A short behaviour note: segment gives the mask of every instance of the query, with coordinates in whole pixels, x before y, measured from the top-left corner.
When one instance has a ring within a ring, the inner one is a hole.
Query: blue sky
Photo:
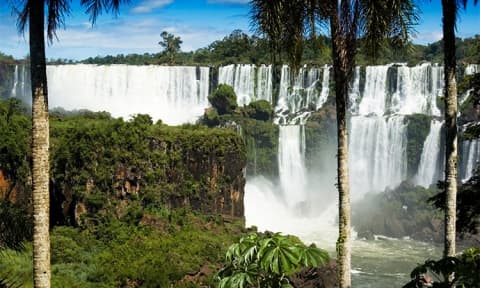
[[[221,39],[235,29],[240,29],[250,33],[249,24],[249,0],[131,0],[130,4],[122,8],[120,14],[116,18],[111,15],[101,15],[97,21],[96,25],[92,27],[82,9],[74,4],[71,15],[66,19],[66,29],[58,30],[59,41],[55,41],[47,47],[47,58],[83,59],[91,56],[136,53],[153,53],[161,51],[158,42],[160,38],[160,33],[165,30],[178,36],[183,40],[182,51],[189,51],[204,47],[215,40]],[[15,18],[9,5],[18,0],[0,0],[0,51],[20,59],[28,54],[28,33],[23,36],[16,31]],[[416,28],[417,32],[413,42],[424,44],[433,42],[440,39],[442,34],[441,21],[441,0],[418,0],[421,13],[421,22]],[[468,37],[480,33],[480,5],[476,7],[469,6],[466,11],[461,12],[457,33],[459,37]]]

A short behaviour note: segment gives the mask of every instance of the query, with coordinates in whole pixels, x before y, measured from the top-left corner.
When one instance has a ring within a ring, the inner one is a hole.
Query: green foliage
[[[33,287],[33,269],[32,252],[32,248],[31,244],[27,244],[22,251],[10,250],[2,250],[0,253],[0,287],[4,288],[8,288]]]
[[[194,209],[205,211],[212,210],[213,198],[223,191],[229,191],[237,180],[245,163],[245,148],[241,139],[235,132],[229,129],[209,129],[199,126],[168,127],[161,124],[153,124],[149,115],[135,115],[132,120],[126,122],[121,119],[112,119],[103,114],[83,114],[79,115],[51,117],[52,177],[56,187],[63,191],[72,191],[75,200],[87,204],[88,212],[95,213],[101,210],[113,210],[118,199],[141,199],[145,207],[151,206],[156,207],[166,204],[177,206],[187,199]],[[210,179],[211,173],[216,173],[216,179]],[[64,222],[71,223],[74,219],[68,218]],[[227,163],[226,159],[235,160]]]
[[[241,238],[239,242],[234,244],[229,247],[226,253],[227,264],[223,269],[218,272],[218,287],[238,288],[247,287],[292,287],[289,283],[288,276],[298,272],[301,268],[308,267],[317,267],[328,262],[328,253],[313,246],[305,246],[301,241],[294,237],[290,236],[285,236],[278,233],[272,234],[264,234],[252,233],[247,236]]]
[[[478,191],[480,191],[480,166],[478,166],[472,177],[458,187],[457,202],[457,224],[456,222],[457,231],[463,233],[478,233],[480,222],[480,197],[478,197]],[[445,191],[444,186],[445,184],[442,180],[438,185],[441,192],[429,198],[428,201],[433,204],[437,208],[443,210],[445,209]]]
[[[31,240],[33,229],[31,215],[24,205],[16,204],[4,200],[0,200],[0,249],[9,248],[7,249],[21,250],[23,247],[24,241]]]
[[[363,200],[353,204],[352,223],[358,233],[359,237],[364,237],[369,238],[375,235],[382,235],[399,238],[407,236],[420,241],[442,241],[443,233],[437,229],[442,227],[441,213],[429,204],[427,200],[436,193],[436,189],[426,189],[420,186],[414,186],[404,181],[400,186],[395,189],[378,194],[367,194]]]
[[[273,116],[273,110],[272,106],[269,101],[263,100],[256,100],[258,101],[253,101],[248,104],[247,108],[247,112],[250,118],[257,119],[255,120],[267,121],[271,120]]]
[[[423,150],[424,143],[430,131],[431,117],[427,115],[421,114],[414,114],[405,116],[407,123],[407,140],[408,138],[407,147],[407,166],[409,176],[411,177],[417,172],[419,163],[421,159],[421,155]]]
[[[423,264],[419,265],[411,272],[410,276],[413,280],[402,287],[407,288],[415,288],[417,282],[416,278],[420,275],[426,274],[428,272],[433,273],[439,281],[435,281],[431,287],[445,288],[456,287],[479,287],[480,281],[480,255],[480,248],[476,247],[468,248],[460,255],[456,257],[448,257],[437,260],[428,260]],[[452,279],[448,279],[448,275],[453,275]]]
[[[204,113],[203,121],[207,126],[212,127],[218,126],[220,123],[219,115],[216,109],[212,107],[205,110],[205,115]]]
[[[15,62],[12,56],[11,59],[0,52],[0,99],[10,97],[10,93],[13,86],[14,65],[13,65]]]
[[[127,284],[144,287],[195,287],[212,284],[214,270],[219,269],[223,259],[223,252],[242,235],[241,228],[243,224],[239,221],[232,223],[224,223],[213,217],[209,218],[183,210],[170,210],[164,209],[143,210],[142,221],[138,224],[132,224],[122,221],[111,219],[86,229],[67,227],[55,227],[51,234],[52,287],[123,287]],[[25,250],[18,252],[6,251],[0,258],[0,279],[9,273],[9,283],[17,283],[25,287],[31,287],[31,268],[31,245],[27,244]],[[194,282],[186,279],[185,275],[200,271],[201,267],[207,267],[208,274]]]
[[[29,152],[30,139],[29,132],[31,126],[30,119],[25,115],[24,108],[20,101],[15,98],[11,98],[7,100],[0,101],[0,139],[3,139],[0,142],[0,169],[7,175],[5,175],[12,185],[18,183],[27,186],[29,174],[29,160],[31,156]]]
[[[230,114],[234,111],[237,106],[237,100],[236,95],[232,87],[228,85],[224,84],[220,84],[212,93],[212,94],[208,96],[208,99],[211,104],[217,111],[219,115]]]

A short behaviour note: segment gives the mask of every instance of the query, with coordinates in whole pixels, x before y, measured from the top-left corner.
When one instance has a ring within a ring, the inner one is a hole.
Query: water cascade
[[[306,194],[305,190],[308,179],[307,178],[304,158],[305,144],[305,134],[303,125],[281,125],[279,133],[279,146],[278,157],[280,181],[286,204],[290,207],[294,207],[298,204],[306,201]]]
[[[473,174],[474,169],[476,168],[480,159],[480,139],[476,139],[472,140],[467,140],[462,143],[462,151],[463,149],[462,158],[462,162],[459,169],[460,178],[464,181],[468,180]]]
[[[443,155],[441,155],[441,142],[442,122],[436,120],[432,120],[430,128],[430,131],[424,143],[419,166],[416,174],[414,178],[415,184],[427,187],[435,183],[439,180],[442,175],[443,167]]]
[[[298,75],[292,75],[289,66],[282,66],[278,100],[276,107],[276,115],[280,124],[303,124],[313,110],[321,108],[327,100],[329,93],[330,67],[326,65],[321,68],[309,68],[305,66],[299,69]]]
[[[16,97],[17,95],[18,80],[19,76],[18,78],[19,71],[18,70],[18,65],[15,65],[14,75],[14,79],[13,86],[11,91],[11,95],[12,97]]]
[[[31,103],[31,97],[30,78],[30,74],[28,70],[25,65],[19,65],[15,65],[13,80],[13,84],[11,90],[11,97],[16,97],[21,99],[27,103]]]
[[[272,87],[273,83],[272,76],[272,65],[261,65],[257,67],[251,64],[244,64],[234,65],[230,65],[219,67],[218,76],[218,83],[228,84],[233,87],[237,97],[237,103],[240,105],[244,105],[249,103],[253,100],[258,100],[263,99],[272,102]]]
[[[417,113],[425,114],[429,115],[440,116],[440,111],[437,106],[437,98],[442,96],[444,87],[443,82],[443,66],[433,65],[429,63],[425,63],[414,67],[400,66],[397,69],[397,84],[396,91],[392,97],[392,112],[394,112],[405,115]]]
[[[350,145],[349,146],[350,158],[350,180],[353,197],[358,198],[368,192],[379,192],[384,191],[387,187],[392,188],[396,187],[401,182],[406,179],[407,174],[406,155],[406,125],[403,116],[392,116],[388,118],[375,116],[371,117],[361,116],[356,116],[351,119]]]
[[[471,75],[476,73],[480,73],[480,65],[478,64],[468,64],[465,69],[465,75]]]
[[[59,106],[69,110],[80,109],[87,109],[95,111],[109,111],[114,116],[128,117],[134,114],[142,113],[151,115],[155,119],[160,119],[165,123],[174,125],[193,121],[203,114],[204,108],[208,106],[209,78],[209,67],[198,67],[176,66],[140,66],[118,65],[99,66],[95,65],[61,65],[59,66],[47,66],[47,75],[49,83],[49,92],[50,108]]]

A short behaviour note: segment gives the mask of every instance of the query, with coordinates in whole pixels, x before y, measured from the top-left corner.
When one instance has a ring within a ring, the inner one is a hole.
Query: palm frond
[[[367,49],[367,55],[373,58],[377,55],[380,50],[384,48],[386,43],[383,39],[391,39],[390,43],[397,48],[407,45],[410,41],[409,35],[414,31],[414,27],[418,22],[418,9],[412,0],[386,0],[384,1],[376,0],[374,1],[361,1],[360,8],[360,34],[364,37],[365,45]]]
[[[52,42],[54,38],[57,38],[56,32],[58,28],[65,27],[65,17],[70,14],[70,4],[71,0],[46,0],[48,8],[47,25],[47,37],[50,43]]]
[[[266,37],[272,56],[274,64],[276,61],[276,56],[280,54],[281,49],[280,44],[281,36],[284,24],[282,22],[283,5],[285,1],[269,0],[252,0],[250,3],[251,7],[250,16],[250,24],[251,28],[255,33]]]
[[[13,9],[13,13],[18,15],[17,20],[16,26],[17,24],[17,29],[20,33],[24,33],[26,26],[28,22],[29,12],[29,1],[33,1],[31,0],[21,0],[18,6],[14,6]]]
[[[17,250],[17,251],[23,249],[23,241],[31,239],[32,235],[32,220],[29,216],[29,213],[26,212],[24,208],[6,201],[0,201],[0,248],[7,248]]]
[[[80,4],[86,8],[86,12],[89,16],[90,21],[95,24],[98,16],[104,12],[108,13],[112,13],[116,16],[118,15],[119,11],[121,5],[130,3],[130,0],[80,0]]]

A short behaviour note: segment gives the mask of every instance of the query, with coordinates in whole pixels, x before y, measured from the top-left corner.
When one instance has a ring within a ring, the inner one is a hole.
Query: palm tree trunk
[[[444,52],[445,90],[445,111],[446,133],[446,161],[445,180],[446,198],[445,223],[444,256],[455,256],[456,216],[457,176],[457,91],[455,74],[456,70],[455,25],[456,21],[457,7],[456,0],[442,0],[443,12],[443,30]]]
[[[29,0],[27,5],[29,6],[29,35],[30,43],[32,102],[32,146],[33,214],[34,218],[33,245],[34,279],[34,288],[49,288],[51,275],[50,268],[50,250],[49,227],[49,125],[48,116],[46,67],[45,52],[44,21],[44,1],[36,0]]]
[[[339,23],[338,0],[332,0],[332,10],[330,18],[330,25],[332,41],[332,51],[335,87],[337,122],[337,141],[338,146],[337,165],[337,185],[339,196],[339,236],[337,242],[337,256],[339,288],[347,288],[351,287],[351,277],[350,273],[351,261],[351,235],[350,202],[349,178],[348,159],[348,144],[346,114],[348,86],[348,80],[346,67],[347,59],[347,52],[345,39],[340,30]]]

